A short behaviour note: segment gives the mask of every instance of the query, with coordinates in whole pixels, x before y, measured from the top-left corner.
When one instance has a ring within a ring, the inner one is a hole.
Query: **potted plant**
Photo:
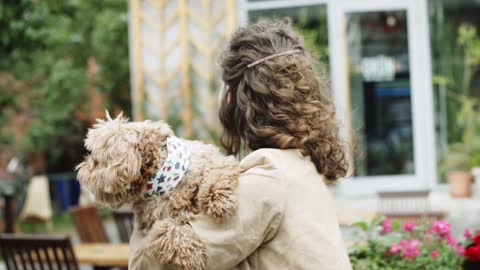
[[[457,52],[455,57],[451,56],[448,61],[452,58],[457,58],[461,61],[456,62],[455,67],[448,65],[442,65],[438,73],[434,78],[435,83],[438,85],[439,95],[444,101],[442,110],[445,114],[445,119],[448,123],[448,137],[445,137],[444,142],[449,145],[443,151],[441,167],[442,174],[446,175],[449,183],[452,196],[457,197],[466,197],[471,195],[471,185],[473,178],[472,174],[480,174],[480,169],[473,169],[480,164],[480,150],[474,151],[475,145],[478,145],[480,141],[480,118],[477,116],[480,111],[480,100],[471,89],[476,86],[472,80],[475,76],[475,71],[480,62],[480,39],[474,26],[467,24],[461,24],[456,32],[456,41],[450,49],[451,51],[454,47]],[[455,33],[446,31],[438,34]],[[445,36],[446,39],[452,40],[452,37]],[[446,129],[447,124],[445,121],[443,124]],[[453,70],[460,71],[457,75]],[[444,50],[440,55],[446,55]]]
[[[473,177],[470,171],[469,152],[466,145],[458,143],[459,144],[452,145],[448,151],[444,155],[442,165],[444,171],[450,188],[450,193],[452,197],[467,197],[471,196],[471,188]]]

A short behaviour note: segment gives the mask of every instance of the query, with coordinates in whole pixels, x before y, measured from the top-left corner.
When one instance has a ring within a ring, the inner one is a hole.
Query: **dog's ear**
[[[134,128],[130,128],[127,124],[128,119],[119,114],[115,119],[97,120],[97,124],[88,131],[85,141],[86,148],[90,151],[90,155],[77,167],[78,171],[78,179],[97,197],[102,197],[107,198],[106,194],[116,195],[119,194],[124,194],[131,188],[132,182],[138,181],[141,175],[140,170],[142,166],[142,158],[138,149],[138,145],[140,137],[139,132]]]
[[[124,192],[130,188],[130,183],[137,181],[141,177],[142,157],[135,144],[132,137],[132,134],[125,134],[125,137],[121,138],[112,138],[111,146],[106,149],[105,153],[100,154],[100,158],[107,158],[101,162],[103,166],[99,170],[103,179],[103,192],[108,193],[115,194],[120,192]]]
[[[113,195],[117,194],[124,193],[131,188],[132,182],[138,181],[141,175],[140,170],[142,163],[142,158],[139,152],[133,147],[125,147],[125,142],[121,140],[117,140],[116,149],[105,149],[104,153],[92,154],[86,157],[85,161],[77,166],[78,174],[77,176],[81,184],[83,185],[97,197],[101,197],[101,193],[105,193]]]

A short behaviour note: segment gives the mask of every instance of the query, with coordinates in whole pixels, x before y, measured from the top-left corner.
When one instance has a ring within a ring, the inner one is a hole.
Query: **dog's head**
[[[146,182],[157,170],[158,164],[162,164],[167,155],[166,148],[167,137],[174,134],[168,125],[163,122],[146,121],[142,122],[128,122],[128,119],[120,115],[113,119],[107,114],[107,120],[99,120],[88,132],[85,141],[85,145],[89,153],[83,162],[77,166],[79,183],[93,194],[97,200],[112,207],[118,207],[125,203],[132,203],[143,197]]]

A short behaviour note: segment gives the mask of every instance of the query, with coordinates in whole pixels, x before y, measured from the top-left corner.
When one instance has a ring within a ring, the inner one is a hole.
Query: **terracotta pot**
[[[447,178],[449,183],[450,189],[450,193],[452,197],[470,197],[471,195],[471,186],[473,178],[472,174],[466,171],[452,171],[447,173]]]

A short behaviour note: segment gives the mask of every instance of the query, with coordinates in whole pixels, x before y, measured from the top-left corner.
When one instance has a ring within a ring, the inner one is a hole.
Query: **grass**
[[[19,219],[16,224],[19,232],[26,233],[53,233],[72,234],[76,234],[76,229],[70,214],[68,211],[60,213],[54,213],[50,222],[51,226],[51,230],[49,232],[47,223],[36,221],[27,221]],[[100,217],[104,223],[111,221],[112,219],[111,211],[109,209],[102,207],[98,207],[98,213]]]

